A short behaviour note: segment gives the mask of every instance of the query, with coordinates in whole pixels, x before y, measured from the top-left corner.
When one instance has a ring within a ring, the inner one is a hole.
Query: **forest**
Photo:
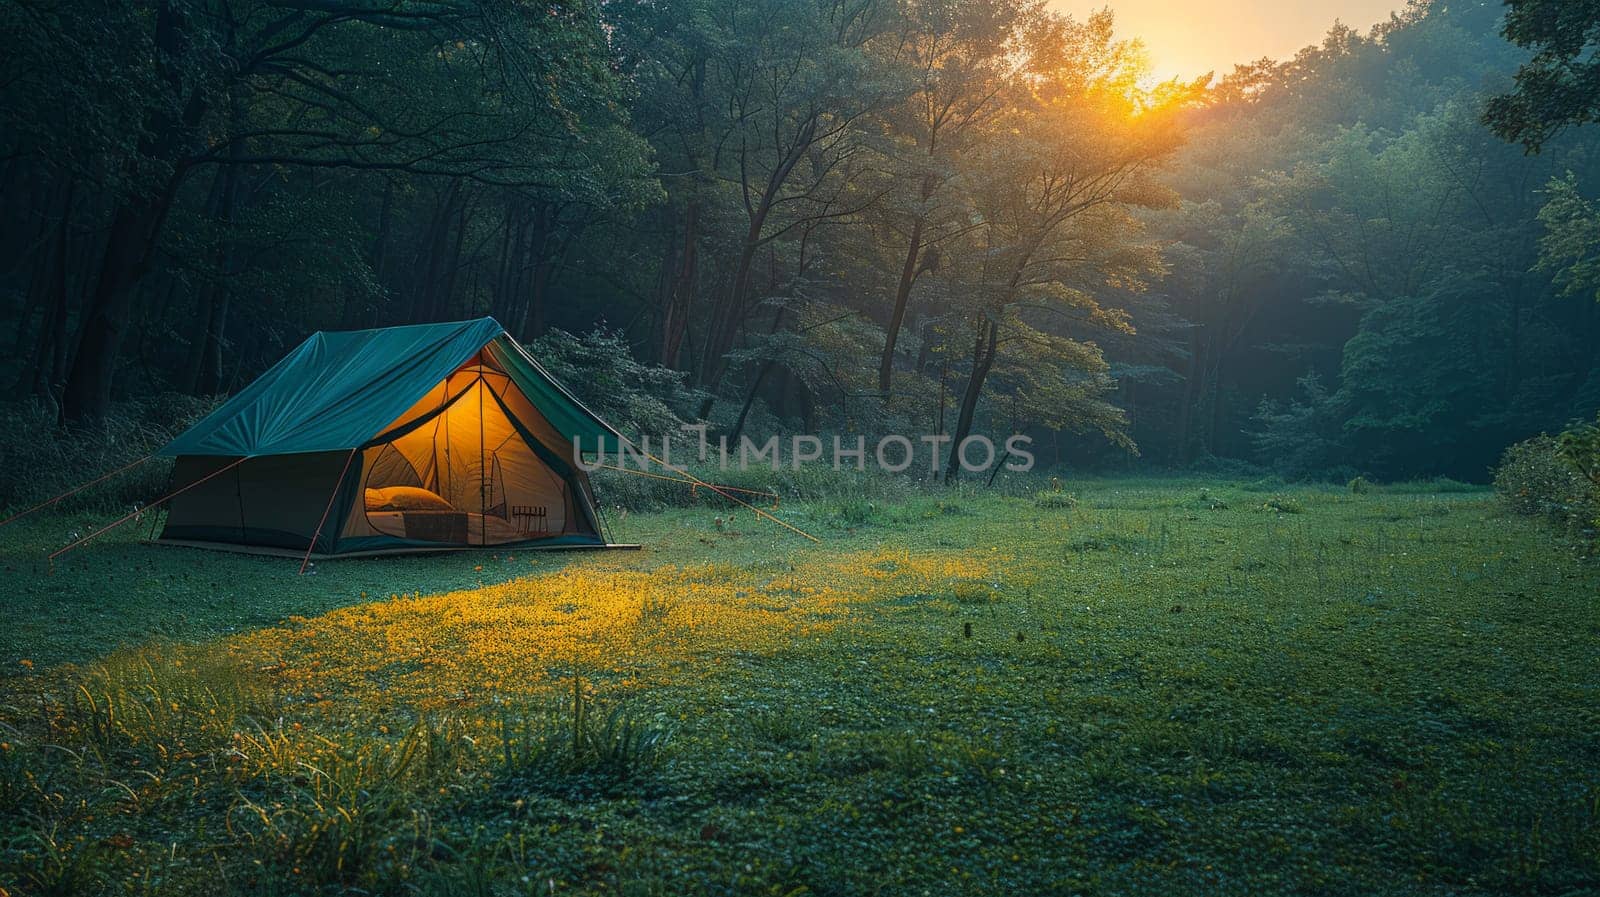
[[[958,2],[661,0],[652,3],[174,2],[113,4],[94,16],[70,2],[5,4],[4,151],[0,297],[14,342],[0,369],[21,418],[88,428],[112,415],[173,415],[183,402],[143,408],[156,395],[209,397],[237,391],[311,332],[495,315],[515,336],[586,370],[572,388],[637,433],[702,418],[723,434],[809,432],[1030,433],[1047,465],[1102,471],[1267,469],[1290,478],[1486,478],[1508,444],[1592,416],[1600,405],[1600,279],[1596,272],[1600,129],[1560,128],[1559,112],[1531,124],[1515,83],[1567,5],[1526,3],[1525,48],[1505,38],[1499,2],[1414,2],[1366,35],[1338,25],[1295,57],[1155,84],[1137,36],[1119,34],[1109,11],[1078,21],[1029,0]]]

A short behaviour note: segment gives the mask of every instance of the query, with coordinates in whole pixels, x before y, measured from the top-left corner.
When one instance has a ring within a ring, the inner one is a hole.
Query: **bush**
[[[1077,506],[1078,500],[1075,494],[1054,490],[1037,492],[1034,496],[1033,502],[1036,507],[1043,509],[1069,510]]]
[[[1345,454],[1340,411],[1336,397],[1325,388],[1316,374],[1312,372],[1298,381],[1302,395],[1286,403],[1264,400],[1252,419],[1256,427],[1252,437],[1258,456],[1280,476],[1291,479],[1309,479],[1325,475],[1337,466],[1337,460]]]
[[[1347,482],[1347,487],[1349,492],[1356,495],[1367,494],[1371,489],[1371,484],[1365,477],[1357,476]]]
[[[875,519],[877,511],[876,504],[859,497],[849,497],[839,502],[836,507],[836,516],[843,525],[853,528],[867,525]]]
[[[1281,496],[1275,496],[1266,500],[1262,505],[1260,510],[1289,514],[1297,514],[1302,513],[1304,509],[1302,505],[1292,498]]]
[[[1570,535],[1592,542],[1600,525],[1600,487],[1595,474],[1600,473],[1600,437],[1594,436],[1600,429],[1593,425],[1580,425],[1569,429],[1559,437],[1544,435],[1516,444],[1506,450],[1494,475],[1494,488],[1500,500],[1515,513],[1546,518]]]
[[[651,436],[653,441],[663,435],[676,435],[684,417],[705,395],[685,385],[686,373],[636,360],[624,335],[601,327],[579,337],[555,328],[529,343],[528,350],[552,375],[598,415],[626,433]]]

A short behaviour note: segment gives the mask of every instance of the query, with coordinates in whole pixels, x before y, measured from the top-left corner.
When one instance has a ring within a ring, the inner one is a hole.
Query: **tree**
[[[1156,164],[1177,148],[1181,133],[1174,113],[1190,95],[1173,84],[1168,102],[1154,102],[1135,87],[1141,70],[1137,47],[1114,39],[1110,14],[1101,13],[1082,24],[1056,17],[1029,35],[1032,66],[1021,91],[1010,99],[1014,111],[998,124],[1007,139],[988,142],[972,192],[976,225],[962,240],[951,267],[965,301],[962,317],[970,340],[967,379],[959,403],[945,475],[948,482],[959,476],[959,447],[972,430],[978,404],[1003,349],[1039,343],[1040,328],[1029,319],[1040,315],[1058,326],[1126,328],[1126,316],[1099,303],[1094,291],[1107,287],[1133,286],[1160,268],[1154,248],[1137,238],[1141,228],[1131,209],[1169,204],[1173,195],[1154,180]],[[1088,374],[1100,366],[1098,349],[1088,342],[1070,352],[1049,342],[1040,364],[1071,363]],[[1122,440],[1119,427],[1105,427],[1108,437]]]
[[[687,335],[697,337],[696,382],[709,392],[700,416],[705,416],[729,366],[728,354],[761,306],[757,265],[779,243],[814,221],[849,217],[873,202],[877,195],[859,189],[869,147],[863,124],[891,91],[863,50],[884,25],[886,6],[874,0],[835,3],[828,0],[680,0],[627,13],[636,32],[624,39],[630,55],[655,54],[640,65],[641,96],[653,109],[644,119],[673,179],[668,184],[679,210],[665,240],[660,312],[663,358],[674,362]],[[696,321],[693,290],[704,279],[712,286]],[[705,260],[716,266],[713,277],[701,276]]]
[[[1538,213],[1538,220],[1545,232],[1540,239],[1539,270],[1552,271],[1565,296],[1589,294],[1600,303],[1600,204],[1582,197],[1575,174],[1567,172],[1565,176],[1551,179],[1544,188],[1548,199]]]
[[[1539,152],[1548,140],[1565,127],[1600,121],[1600,56],[1594,49],[1600,41],[1600,3],[1595,0],[1506,0],[1503,35],[1517,46],[1535,51],[1533,56],[1516,70],[1514,91],[1491,98],[1484,111],[1484,121],[1502,138],[1522,144],[1529,152]]]
[[[963,196],[954,182],[962,176],[961,158],[985,132],[986,123],[1002,111],[1009,82],[1017,75],[1015,61],[1022,33],[1040,23],[1038,7],[1016,0],[965,2],[958,0],[920,0],[904,5],[900,25],[882,37],[883,54],[911,85],[906,97],[884,114],[899,144],[894,152],[896,189],[883,211],[886,226],[905,248],[889,255],[896,268],[895,288],[879,360],[877,389],[886,396],[891,390],[896,348],[915,281],[924,273],[938,267],[938,245],[961,234],[971,226]]]

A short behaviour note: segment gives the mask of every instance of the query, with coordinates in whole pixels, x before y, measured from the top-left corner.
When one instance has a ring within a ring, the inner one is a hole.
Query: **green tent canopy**
[[[341,554],[504,545],[602,545],[591,484],[576,458],[618,443],[622,437],[557,383],[493,318],[469,321],[314,334],[250,385],[162,449],[161,454],[175,458],[174,491],[161,541]]]

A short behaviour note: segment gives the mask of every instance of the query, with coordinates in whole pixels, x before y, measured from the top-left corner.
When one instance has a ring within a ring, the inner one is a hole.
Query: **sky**
[[[1153,71],[1159,80],[1175,76],[1194,77],[1213,70],[1218,78],[1231,71],[1234,64],[1269,57],[1283,60],[1305,45],[1319,42],[1335,19],[1363,33],[1404,5],[1404,0],[1052,0],[1052,7],[1081,20],[1092,12],[1109,6],[1116,14],[1117,35],[1142,39],[1148,50]]]

